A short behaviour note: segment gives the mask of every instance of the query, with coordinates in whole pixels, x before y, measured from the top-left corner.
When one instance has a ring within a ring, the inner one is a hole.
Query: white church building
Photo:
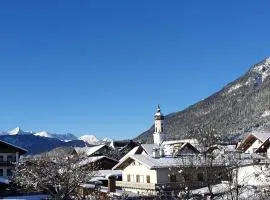
[[[162,113],[161,112],[160,106],[158,104],[157,112],[155,114],[155,131],[153,135],[154,139],[154,144],[160,145],[164,142],[166,138],[166,134],[164,132],[164,117]]]
[[[169,141],[165,139],[167,139],[167,135],[164,130],[165,123],[164,122],[164,116],[161,111],[159,104],[156,112],[154,116],[155,121],[154,124],[154,131],[153,135],[154,143],[154,147],[152,148],[159,149],[159,153],[165,154],[163,155],[166,156],[174,156],[182,154],[194,154],[199,153],[199,145],[197,140],[195,139],[191,139],[175,140]],[[155,151],[152,153],[156,153]]]

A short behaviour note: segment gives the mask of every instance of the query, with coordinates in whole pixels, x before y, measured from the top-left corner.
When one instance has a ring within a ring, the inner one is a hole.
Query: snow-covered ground
[[[32,195],[30,196],[17,196],[3,197],[2,199],[22,200],[44,200],[48,198],[48,196],[46,195]]]
[[[267,196],[269,191],[270,181],[269,174],[270,169],[269,169],[264,165],[252,165],[248,166],[241,167],[235,172],[235,176],[237,173],[238,179],[234,178],[234,183],[223,181],[222,183],[212,186],[212,191],[214,195],[218,195],[213,199],[217,200],[232,199],[231,194],[233,197],[237,196],[235,188],[239,186],[239,195],[238,193],[239,200],[254,199],[258,200],[265,196],[266,196],[266,199],[270,199],[270,195],[268,198]],[[205,187],[190,191],[192,195],[197,195],[205,196],[209,195],[209,191],[207,187]]]
[[[266,110],[262,115],[262,117],[266,117],[270,116],[270,110]]]
[[[241,87],[243,86],[241,84],[237,84],[233,86],[228,90],[228,93],[230,93],[240,88]]]
[[[5,184],[9,184],[9,180],[5,178],[1,177],[0,178],[0,183]]]

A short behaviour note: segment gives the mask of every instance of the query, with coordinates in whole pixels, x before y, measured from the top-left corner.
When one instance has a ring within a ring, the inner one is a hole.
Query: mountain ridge
[[[243,137],[248,132],[257,129],[268,129],[270,126],[270,59],[269,57],[250,67],[248,71],[240,77],[224,86],[223,88],[204,99],[192,105],[181,111],[171,113],[165,116],[165,126],[164,130],[167,134],[167,139],[180,139],[193,137],[197,138],[200,136],[196,133],[195,129],[199,127],[204,133],[210,125],[224,140],[232,140]],[[151,126],[150,129],[140,134],[135,140],[145,143],[153,142],[152,135],[155,127]]]
[[[30,131],[25,131],[18,127],[10,131],[4,131],[0,132],[0,140],[5,141],[28,150],[27,154],[37,154],[49,151],[55,148],[60,147],[82,147],[95,145],[108,143],[112,140],[105,137],[103,140],[99,139],[94,135],[85,135],[82,137],[77,138],[72,133],[60,134],[52,133],[45,131],[36,132]]]

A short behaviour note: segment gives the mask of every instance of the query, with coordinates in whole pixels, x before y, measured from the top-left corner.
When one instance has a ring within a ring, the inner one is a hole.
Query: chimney
[[[158,148],[153,148],[153,158],[159,158],[160,156],[160,149]]]
[[[159,150],[159,155],[160,157],[164,157],[164,150],[161,146]]]
[[[116,180],[115,176],[110,176],[108,179],[108,191],[109,193],[114,192],[116,192]]]

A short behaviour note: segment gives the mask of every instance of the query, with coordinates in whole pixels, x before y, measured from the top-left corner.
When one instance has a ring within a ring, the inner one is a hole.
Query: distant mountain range
[[[52,150],[57,147],[67,146],[74,147],[79,147],[90,146],[99,144],[108,143],[112,141],[112,139],[104,138],[106,139],[99,139],[94,135],[84,135],[78,138],[71,134],[72,133],[62,134],[50,133],[46,131],[37,132],[29,131],[25,131],[18,127],[10,131],[4,131],[0,132],[0,139],[28,150],[28,154],[36,154],[41,153]]]
[[[167,134],[167,139],[179,139],[195,137],[196,138],[203,136],[209,129],[210,126],[222,140],[227,141],[237,140],[242,137],[248,132],[259,129],[270,129],[270,58],[267,58],[251,67],[243,76],[225,86],[224,88],[207,98],[189,107],[182,111],[169,114],[165,116],[165,126],[164,130]],[[138,136],[135,140],[148,143],[153,141],[152,135],[154,131],[154,125],[151,128]],[[196,133],[196,128],[200,128],[200,134]]]

